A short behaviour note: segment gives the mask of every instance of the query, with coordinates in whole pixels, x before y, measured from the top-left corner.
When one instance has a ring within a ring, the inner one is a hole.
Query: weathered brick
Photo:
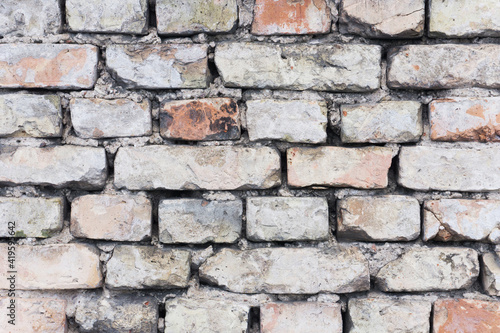
[[[14,226],[15,237],[32,237],[45,238],[62,230],[63,226],[64,208],[63,198],[46,198],[24,197],[17,198],[11,197],[0,197],[0,237],[13,237],[9,233],[9,226]],[[15,223],[15,226],[10,223],[11,222]]]
[[[500,3],[495,0],[477,0],[473,1],[461,0],[450,0],[446,1],[430,0],[429,11],[429,35],[433,37],[463,37],[487,36],[500,37]]]
[[[0,137],[8,136],[55,137],[60,137],[62,134],[62,117],[60,96],[54,95],[41,95],[19,94],[6,94],[0,96]]]
[[[495,333],[500,331],[500,302],[494,302],[466,299],[451,299],[447,300],[437,300],[434,304],[433,333],[453,333],[457,332],[470,333]]]
[[[327,45],[303,44],[293,44],[249,43],[230,42],[219,44],[215,51],[215,63],[225,85],[229,87],[260,88],[301,90],[310,89],[324,91],[350,91],[354,92],[371,91],[379,88],[381,71],[381,47],[377,45],[363,45],[331,44]]]
[[[337,230],[337,237],[342,238],[366,241],[407,241],[416,239],[420,233],[420,206],[417,200],[411,197],[395,195],[389,195],[387,196],[365,197],[350,197],[338,201],[337,218],[338,223]]]
[[[158,220],[159,218],[159,236],[160,242],[167,243],[197,243],[197,244],[210,242],[219,243],[233,243],[241,236],[243,206],[241,201],[207,201],[200,199],[177,199],[173,200],[162,200],[159,205]]]
[[[116,333],[120,332],[141,333],[156,333],[158,326],[158,301],[153,297],[141,297],[129,295],[115,295],[110,298],[101,298],[93,297],[87,301],[77,304],[75,315],[75,320],[79,325],[79,332],[99,332],[104,333],[111,332]]]
[[[166,302],[165,306],[166,310],[165,325],[169,332],[175,333],[190,332],[219,333],[219,332],[236,333],[246,332],[248,327],[249,306],[247,305],[226,300],[222,301],[218,300],[202,299],[175,298]]]
[[[443,89],[467,87],[500,88],[500,59],[497,55],[500,51],[500,46],[495,44],[465,45],[441,44],[439,45],[407,45],[389,50],[387,84],[390,88],[413,89]]]
[[[120,148],[115,159],[115,185],[119,188],[124,188],[141,190],[162,189],[187,190],[203,189],[222,190],[270,188],[280,184],[281,175],[280,162],[280,156],[276,150],[268,147],[256,148],[251,148],[220,146],[201,147],[185,146],[149,146],[137,148],[129,147]]]
[[[59,33],[61,29],[62,25],[60,4],[60,0],[22,0],[22,4],[17,1],[4,1],[0,9],[0,36],[27,36],[31,37]]]
[[[439,241],[485,241],[500,244],[500,200],[477,200],[455,199],[428,200],[424,204],[424,228],[423,239],[426,241],[432,239]]]
[[[107,177],[107,168],[105,152],[103,148],[86,147],[66,145],[44,148],[20,147],[6,146],[0,148],[0,184],[34,185],[51,186],[58,188],[70,186],[85,189],[98,189],[103,188]]]
[[[0,47],[0,88],[44,88],[67,89],[89,89],[93,87],[97,79],[97,66],[98,60],[97,47],[90,45],[44,44],[2,44]]]
[[[245,102],[247,106],[246,117],[246,125],[250,140],[278,140],[290,142],[322,143],[326,141],[327,111],[327,107],[325,102],[299,100],[295,101],[265,100],[253,100]]]
[[[343,142],[350,143],[360,143],[364,142],[377,143],[387,143],[414,142],[419,140],[423,132],[422,117],[422,107],[420,103],[411,101],[392,101],[388,102],[380,102],[375,104],[341,105],[341,138]]]
[[[301,1],[275,0],[256,0],[254,7],[254,17],[251,30],[252,34],[260,35],[297,34],[322,34],[330,32],[332,18],[330,9],[325,0],[305,0]]]
[[[148,0],[113,0],[109,1],[95,0],[66,0],[65,6],[66,10],[66,20],[70,31],[85,32],[100,32],[117,33],[146,34],[148,27]]]
[[[339,23],[339,29],[341,33],[352,33],[367,37],[380,38],[412,38],[421,37],[424,31],[425,15],[425,0],[386,0],[382,1],[374,0],[361,1],[357,0],[343,0],[341,4]]]
[[[106,286],[115,289],[138,289],[159,288],[163,289],[187,287],[188,280],[190,275],[190,252],[182,250],[170,250],[162,249],[152,246],[142,246],[118,245],[114,248],[113,255],[107,264]]]
[[[198,44],[164,44],[160,45],[111,45],[106,48],[106,64],[113,77],[128,88],[161,89],[184,88],[206,88],[208,84],[209,73],[207,55],[207,46]]]
[[[392,149],[383,147],[350,148],[338,147],[319,147],[317,148],[291,148],[287,150],[287,177],[289,185],[295,187],[318,186],[350,187],[361,188],[385,188],[388,184],[388,171],[392,162]]]
[[[500,296],[500,251],[495,253],[486,253],[482,255],[482,266],[481,275],[483,287],[485,292],[490,295],[495,296]]]
[[[327,240],[329,230],[328,205],[326,198],[306,197],[248,197],[246,203],[246,232],[248,240],[257,241],[287,241],[310,240]]]
[[[8,308],[11,304],[12,298],[4,297],[0,299],[0,306],[5,314],[0,317],[0,331],[7,333],[26,333],[30,332],[45,333],[67,333],[66,310],[66,301],[62,300],[46,298],[34,299],[36,298],[25,298],[15,297],[15,310],[13,310],[13,317],[10,316],[11,312]],[[15,318],[15,326],[7,322]]]
[[[240,114],[238,106],[234,100],[229,98],[206,98],[208,99],[173,101],[166,101],[163,105],[160,115],[160,135],[168,139],[174,139],[198,141],[199,140],[228,140],[240,138]]]
[[[140,136],[150,135],[152,131],[151,106],[149,100],[138,103],[127,99],[119,99],[113,100],[76,98],[71,100],[70,105],[72,125],[77,135],[84,138],[98,138],[117,137]]]
[[[465,98],[455,98],[451,99],[443,99],[431,101],[429,115],[431,127],[430,136],[431,140],[444,141],[478,141],[485,142],[489,141],[500,142],[500,98],[484,98],[480,99],[476,98],[471,99]]]
[[[151,237],[152,219],[152,206],[150,200],[141,196],[119,195],[87,195],[79,197],[73,200],[71,206],[71,222],[70,229],[73,236],[77,237],[95,239],[102,239],[120,241],[140,241]]]
[[[290,303],[268,303],[260,308],[261,322],[261,333],[303,333],[307,332],[324,333],[342,333],[342,323],[341,308],[340,304],[334,303],[300,302],[294,302]]]
[[[176,34],[214,33],[229,32],[234,28],[238,19],[238,8],[236,0],[192,0],[188,1],[182,0],[156,0],[156,16],[158,33],[167,35]]]
[[[257,293],[262,292],[276,294],[314,294],[320,292],[346,293],[369,290],[369,279],[368,264],[362,253],[356,248],[341,249],[337,248],[324,249],[308,248],[262,248],[243,251],[226,248],[208,259],[202,265],[199,272],[200,280],[223,288],[230,291],[240,293]]]
[[[483,191],[496,190],[500,189],[500,149],[493,147],[489,148],[469,149],[434,147],[418,146],[416,147],[403,147],[400,152],[399,157],[399,183],[405,187],[417,190],[427,190],[432,189],[436,190],[467,191]]]
[[[15,266],[17,271],[16,288],[22,290],[55,289],[53,290],[72,289],[90,289],[102,287],[102,276],[99,258],[99,250],[95,247],[90,245],[74,243],[76,244],[61,244],[34,246],[30,245],[19,245],[15,246],[16,259]],[[0,245],[0,259],[7,264],[8,246],[5,242]],[[11,283],[6,279],[0,279],[0,289],[9,289]],[[10,269],[6,264],[0,266],[0,275],[6,277]]]
[[[430,329],[430,319],[432,303],[428,301],[414,300],[387,299],[381,298],[359,298],[355,299],[350,299],[348,305],[348,319],[349,333],[370,333],[374,332],[397,333],[401,332],[422,333],[428,333]]]
[[[376,277],[377,284],[382,291],[399,292],[438,291],[442,290],[445,291],[469,288],[477,279],[479,272],[479,266],[478,255],[475,250],[467,248],[455,248],[451,247],[437,248],[423,248],[412,248],[397,259],[385,265],[378,273]]]

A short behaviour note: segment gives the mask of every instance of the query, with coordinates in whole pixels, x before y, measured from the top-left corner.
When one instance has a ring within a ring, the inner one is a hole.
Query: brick
[[[208,99],[173,101],[165,101],[160,112],[160,133],[164,138],[173,139],[197,141],[204,140],[228,140],[239,139],[241,134],[240,125],[240,112],[237,104],[233,99],[227,98],[206,98]]]
[[[500,3],[495,0],[478,0],[474,1],[460,0],[443,1],[431,0],[429,7],[430,11],[429,20],[429,35],[432,37],[458,37],[462,38],[467,37],[485,36],[500,37]]]
[[[190,146],[149,146],[137,148],[129,147],[120,148],[115,159],[115,187],[140,190],[163,189],[188,190],[209,189],[213,190],[260,189],[270,188],[279,185],[281,176],[280,157],[276,150],[268,147],[254,148],[219,146],[196,147]]]
[[[265,100],[253,100],[245,102],[247,106],[246,117],[246,125],[249,137],[251,141],[262,140],[277,140],[291,142],[320,143],[326,142],[327,111],[327,107],[325,102],[299,100],[295,101]]]
[[[141,196],[119,195],[103,195],[87,195],[79,197],[73,200],[71,206],[71,221],[70,228],[72,236],[83,238],[112,240],[117,241],[141,241],[151,237],[152,219],[152,205],[150,200]]]
[[[121,83],[128,88],[161,89],[186,88],[206,88],[208,84],[209,75],[207,55],[207,46],[199,44],[164,44],[160,45],[111,45],[106,48],[106,63],[107,67],[114,79]]]
[[[0,306],[3,310],[5,314],[0,317],[0,323],[1,331],[7,333],[25,333],[29,332],[46,333],[66,333],[68,328],[66,318],[66,301],[57,299],[43,298],[38,299],[34,298],[15,298],[15,325],[8,323],[8,321],[14,319],[9,316],[11,310],[6,310],[11,303],[11,298],[3,297],[0,300]]]
[[[453,99],[445,99],[435,100],[430,103],[429,115],[431,127],[430,134],[430,139],[438,141],[463,141],[500,142],[500,98],[485,98],[481,99],[475,98],[470,99],[466,98],[455,98]]]
[[[411,101],[391,101],[372,104],[346,105],[341,105],[341,141],[347,143],[362,143],[366,142],[375,143],[394,143],[415,142],[419,140],[423,132],[422,117],[422,107],[420,103]]]
[[[113,100],[76,98],[72,99],[70,103],[71,119],[74,130],[79,137],[99,139],[100,138],[117,137],[142,136],[151,135],[152,131],[151,106],[149,100],[138,103],[127,99],[117,99]]]
[[[442,45],[408,45],[390,49],[388,55],[388,67],[387,84],[389,88],[398,89],[446,89],[466,87],[500,88],[500,58],[496,57],[500,50],[500,46],[495,44],[467,45],[440,44]]]
[[[114,295],[110,298],[100,297],[102,298],[93,297],[83,302],[77,304],[75,315],[75,320],[79,327],[80,332],[127,332],[156,333],[158,326],[158,301],[153,297],[147,297],[128,295]]]
[[[159,238],[161,243],[190,243],[201,244],[209,242],[218,243],[234,243],[241,235],[243,206],[241,201],[207,201],[200,199],[176,199],[174,200],[162,200],[159,205],[158,220],[159,218]]]
[[[9,233],[9,226],[12,226],[11,222],[15,223],[15,237],[32,237],[45,238],[61,231],[63,227],[64,211],[64,205],[63,198],[59,197],[53,198],[45,198],[23,197],[18,198],[10,197],[0,197],[0,237],[12,237]]]
[[[10,137],[25,136],[45,138],[54,137],[60,137],[62,134],[62,117],[60,96],[54,95],[41,95],[19,94],[6,94],[0,96],[0,137]]]
[[[217,33],[230,32],[236,25],[238,18],[238,8],[236,0],[193,0],[189,1],[181,0],[156,0],[156,16],[158,31],[160,35],[205,33]]]
[[[466,299],[448,299],[443,300],[437,300],[434,304],[433,333],[450,333],[454,332],[473,333],[479,332],[484,333],[494,333],[500,331],[500,302],[494,302]]]
[[[320,292],[347,293],[358,291],[364,291],[369,289],[369,280],[368,263],[360,251],[356,248],[341,249],[337,248],[322,249],[310,248],[261,248],[242,251],[225,248],[205,261],[201,266],[199,271],[200,281],[216,285],[229,291],[240,293],[304,294],[315,294]]]
[[[318,147],[316,148],[291,148],[287,150],[287,177],[289,185],[295,187],[318,186],[348,187],[363,188],[385,188],[388,184],[387,174],[392,162],[392,152],[391,148],[377,147],[355,148],[331,147]]]
[[[46,44],[2,44],[0,47],[0,88],[37,88],[60,89],[92,89],[97,79],[98,48],[94,46],[90,45]]]
[[[31,185],[52,186],[56,188],[66,187],[70,186],[83,189],[99,189],[104,187],[107,176],[107,168],[105,152],[103,148],[86,147],[66,145],[43,148],[21,147],[5,146],[0,149],[0,184],[15,185]]]
[[[113,0],[109,1],[95,0],[66,0],[65,9],[66,7],[66,20],[70,31],[81,32],[127,33],[132,34],[146,34],[148,27],[148,0]]]
[[[357,298],[349,300],[348,307],[348,324],[350,333],[370,333],[374,331],[390,333],[406,332],[417,333],[428,333],[430,329],[430,319],[432,304],[431,302],[412,299],[405,300],[399,299],[369,298]]]
[[[481,275],[483,287],[485,292],[490,295],[495,296],[500,296],[500,252],[492,253],[486,253],[482,255],[482,266]]]
[[[500,149],[492,147],[473,149],[469,149],[434,147],[419,146],[417,147],[403,147],[400,152],[399,157],[399,183],[405,187],[417,190],[472,191],[483,191],[496,190],[500,189]]]
[[[304,333],[308,332],[325,333],[342,333],[342,323],[341,308],[340,304],[334,303],[296,302],[290,303],[268,303],[260,308],[261,322],[261,333]]]
[[[500,200],[476,200],[454,199],[429,200],[424,203],[424,229],[423,238],[426,242],[428,240],[445,241],[485,241],[500,244]]]
[[[479,264],[477,252],[473,249],[452,247],[432,248],[423,247],[421,248],[412,248],[406,252],[399,258],[388,263],[379,271],[376,277],[376,282],[381,291],[398,292],[448,291],[450,290],[467,289],[474,283],[478,276],[479,272]]]
[[[246,332],[248,327],[248,319],[250,310],[248,305],[233,302],[226,300],[222,301],[218,300],[204,299],[190,299],[182,297],[183,298],[175,298],[166,302],[165,306],[166,310],[165,325],[169,332],[175,333],[190,332],[219,333],[219,332],[236,333]]]
[[[247,43],[232,42],[219,44],[215,51],[215,63],[222,78],[225,86],[260,89],[266,88],[275,89],[332,91],[341,91],[356,92],[371,91],[379,88],[381,71],[381,47],[377,45],[361,45],[331,44],[327,45],[307,44],[293,44]]]
[[[416,239],[420,233],[420,205],[416,199],[408,196],[390,195],[386,196],[364,197],[350,197],[338,201],[337,216],[337,238],[366,241],[408,241]]]
[[[60,0],[22,0],[22,3],[12,1],[4,2],[0,9],[0,36],[27,36],[32,37],[60,33],[62,26]]]
[[[382,1],[374,0],[363,1],[355,0],[343,0],[341,5],[339,23],[339,29],[341,33],[348,34],[352,33],[371,38],[415,38],[423,36],[425,20],[425,0],[386,0]]]
[[[113,255],[107,264],[106,286],[113,289],[142,289],[159,288],[163,289],[178,288],[183,288],[187,287],[190,274],[190,252],[182,250],[170,250],[162,249],[152,246],[142,246],[118,245],[114,248]]]
[[[322,34],[330,32],[332,21],[330,9],[325,0],[305,0],[301,1],[275,0],[256,0],[254,8],[254,17],[251,29],[251,34],[262,35],[269,35],[290,34],[294,35],[301,34]]]
[[[248,197],[246,203],[246,234],[248,239],[254,241],[289,241],[312,240],[325,240],[328,238],[329,226],[328,204],[326,198],[304,197]]]
[[[102,286],[102,276],[99,258],[99,250],[94,246],[83,244],[73,243],[75,244],[60,244],[33,246],[31,245],[19,245],[15,246],[16,259],[15,266],[17,271],[16,288],[20,290],[45,290],[88,289],[98,288]],[[0,245],[0,259],[5,263],[7,263],[8,246],[6,242]],[[9,281],[5,279],[0,279],[0,289],[9,289],[10,285]],[[0,274],[3,276],[8,276],[9,267],[3,264],[0,268]]]

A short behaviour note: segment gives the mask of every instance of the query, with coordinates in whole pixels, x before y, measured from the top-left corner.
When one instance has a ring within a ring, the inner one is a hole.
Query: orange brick
[[[290,34],[303,34],[326,33],[330,32],[331,22],[331,18],[330,9],[327,5],[325,0],[256,0],[254,10],[254,20],[252,26],[251,33],[259,35]]]
[[[238,139],[240,136],[240,115],[238,107],[234,100],[227,98],[210,98],[210,99],[171,101],[165,102],[160,117],[160,132],[163,137],[172,139],[189,140],[195,141],[202,140],[223,140]]]
[[[434,303],[433,333],[454,333],[458,332],[465,333],[496,333],[500,332],[500,302],[492,302],[461,299],[455,300],[439,300]]]

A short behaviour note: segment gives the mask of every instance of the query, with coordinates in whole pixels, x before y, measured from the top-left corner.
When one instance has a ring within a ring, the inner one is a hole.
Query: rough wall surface
[[[0,333],[169,332],[319,332],[500,333],[500,15],[498,0],[428,0],[107,0],[25,0],[0,3]]]

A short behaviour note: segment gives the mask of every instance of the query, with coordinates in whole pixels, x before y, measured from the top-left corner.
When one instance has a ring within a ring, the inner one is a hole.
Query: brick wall
[[[337,0],[24,0],[3,2],[0,7],[0,332],[235,332],[417,332],[500,333],[500,3],[496,0]],[[8,323],[11,301],[15,301],[15,326]]]

